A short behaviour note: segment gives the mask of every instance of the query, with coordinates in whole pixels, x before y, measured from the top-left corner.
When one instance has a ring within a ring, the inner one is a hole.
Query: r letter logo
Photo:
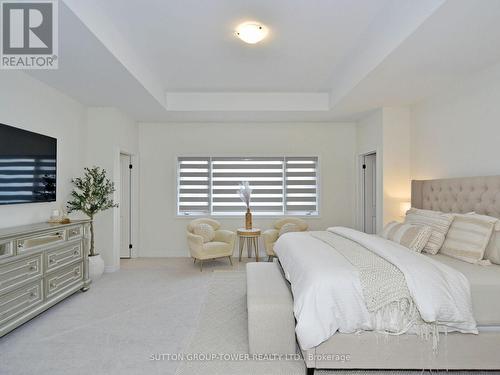
[[[1,45],[0,65],[2,69],[58,69],[58,47],[57,0],[33,1],[29,2],[23,1],[0,1],[1,9]]]

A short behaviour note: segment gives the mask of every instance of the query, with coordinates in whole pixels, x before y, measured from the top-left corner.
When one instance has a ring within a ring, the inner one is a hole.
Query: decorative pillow
[[[293,223],[286,223],[280,228],[279,232],[279,236],[289,232],[299,232],[301,231],[299,226],[297,224]]]
[[[204,243],[212,241],[215,237],[215,232],[211,225],[205,223],[202,223],[195,225],[193,229],[194,234],[198,235],[202,237]]]
[[[495,217],[484,215],[477,214],[473,212],[467,214],[476,217],[482,218],[489,221],[489,222],[494,223],[493,231],[489,242],[486,248],[484,255],[484,259],[496,264],[500,264],[500,220]]]
[[[494,231],[500,231],[500,221],[498,218],[486,215],[478,214],[474,212],[470,212],[465,215],[471,215],[478,218],[485,220],[494,224]]]
[[[437,211],[426,210],[411,208],[407,213],[405,220],[405,224],[411,224],[431,227],[431,235],[423,250],[425,252],[432,254],[437,254],[439,250],[442,246],[449,228],[453,220],[453,214],[447,214]]]
[[[446,255],[474,264],[483,263],[484,253],[492,235],[493,229],[495,224],[490,220],[479,217],[479,215],[461,214],[456,214],[453,222],[450,227],[443,245],[440,252]]]
[[[384,238],[400,244],[405,247],[417,252],[421,252],[427,243],[431,235],[432,231],[431,227],[427,226],[416,225],[400,223],[393,221],[386,225],[380,235],[380,236]]]
[[[485,251],[484,258],[485,260],[489,260],[492,263],[499,264],[500,266],[500,231],[496,230],[495,229],[492,233],[490,240],[487,246]]]

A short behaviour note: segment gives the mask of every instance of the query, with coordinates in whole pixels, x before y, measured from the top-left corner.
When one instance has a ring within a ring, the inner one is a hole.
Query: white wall
[[[437,97],[422,102],[412,108],[411,145],[411,174],[413,179],[424,179],[489,175],[500,175],[500,64],[499,64],[477,74],[451,88],[446,92]]]
[[[357,139],[357,144],[356,153],[357,157],[356,174],[357,180],[356,213],[356,228],[361,231],[363,227],[363,216],[362,177],[362,172],[360,168],[360,159],[362,155],[375,152],[377,153],[376,165],[377,183],[376,189],[377,197],[377,208],[376,212],[377,226],[377,232],[381,228],[383,220],[383,111],[379,109],[365,117],[358,122],[356,127]]]
[[[384,107],[372,113],[357,124],[357,150],[359,154],[378,149],[383,157],[381,169],[383,182],[383,222],[402,219],[401,203],[410,200],[410,180],[469,176],[496,175],[500,174],[500,63],[476,74],[448,88],[437,96],[423,101],[409,108],[396,108]]]
[[[393,220],[402,221],[401,203],[409,201],[411,195],[410,188],[410,112],[409,108],[385,107],[374,111],[358,122],[356,127],[357,135],[357,156],[377,151],[377,231],[381,230],[384,225]],[[358,164],[357,183],[357,217],[356,224],[358,229],[362,229],[362,210],[361,173]]]
[[[106,170],[109,178],[114,181],[116,190],[114,200],[119,203],[121,178],[120,153],[126,153],[138,156],[139,151],[137,126],[134,120],[116,108],[94,108],[87,109],[86,145],[87,143],[85,162],[86,166],[98,166]],[[102,255],[108,271],[113,271],[119,269],[120,223],[120,208],[115,208],[98,214],[95,219],[95,241],[96,251]],[[137,196],[136,203],[133,208],[132,227],[132,234],[134,245],[139,246],[138,237],[138,221],[133,219],[138,217],[138,178],[135,178],[132,188],[133,194]],[[138,170],[134,169],[134,175],[138,177]]]
[[[384,146],[383,151],[383,199],[384,203],[383,210],[383,221],[384,225],[391,221],[400,221],[404,218],[404,214],[401,208],[401,204],[410,201],[411,195],[410,168],[410,108],[383,107],[383,142]]]
[[[151,257],[176,256],[185,256],[189,254],[186,241],[185,227],[192,218],[176,217],[176,157],[183,155],[233,156],[284,155],[318,155],[320,159],[320,218],[307,218],[313,230],[335,225],[353,226],[354,222],[355,152],[356,132],[354,124],[321,124],[317,123],[297,124],[270,123],[224,124],[207,123],[183,124],[139,124],[140,150],[141,154],[140,161],[140,229],[141,247],[138,255]],[[239,218],[217,218],[225,228],[233,230],[243,225],[245,219]],[[255,225],[264,229],[270,227],[273,219],[257,217],[254,218]]]
[[[66,205],[72,187],[71,178],[82,175],[84,166],[98,165],[106,169],[117,188],[116,198],[118,201],[120,189],[120,175],[119,156],[121,151],[138,156],[138,136],[136,124],[131,118],[114,108],[87,108],[69,97],[21,72],[11,71],[0,71],[0,123],[14,126],[58,138],[57,201],[53,203],[43,203],[0,206],[0,228],[46,221],[49,217],[52,210]],[[98,215],[96,219],[96,248],[102,253],[108,270],[118,269],[119,265],[119,218],[120,212],[118,208]],[[133,188],[137,197],[135,203],[135,217],[138,218],[138,177]],[[135,219],[132,237],[138,247],[138,223]]]
[[[75,176],[79,174],[83,165],[84,148],[83,143],[83,129],[85,121],[85,108],[80,104],[67,96],[21,72],[15,71],[0,71],[0,122],[9,125],[32,131],[57,138],[58,155],[57,162],[57,201],[52,203],[37,203],[0,206],[0,227],[7,227],[45,221],[48,219],[53,209],[58,209],[67,202],[72,187],[70,181]]]

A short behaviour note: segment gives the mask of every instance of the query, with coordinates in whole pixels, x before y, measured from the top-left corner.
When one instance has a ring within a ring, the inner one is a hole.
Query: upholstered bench
[[[260,263],[255,262],[246,264],[247,276],[247,301],[249,350],[250,354],[292,354],[296,352],[295,329],[295,323],[293,311],[293,302],[291,293],[277,263]]]

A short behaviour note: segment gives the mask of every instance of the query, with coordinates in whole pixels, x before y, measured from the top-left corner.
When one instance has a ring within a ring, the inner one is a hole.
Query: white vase
[[[104,271],[104,262],[101,256],[102,255],[93,255],[95,256],[90,256],[88,257],[89,261],[89,277],[93,282],[99,279],[102,275]]]

